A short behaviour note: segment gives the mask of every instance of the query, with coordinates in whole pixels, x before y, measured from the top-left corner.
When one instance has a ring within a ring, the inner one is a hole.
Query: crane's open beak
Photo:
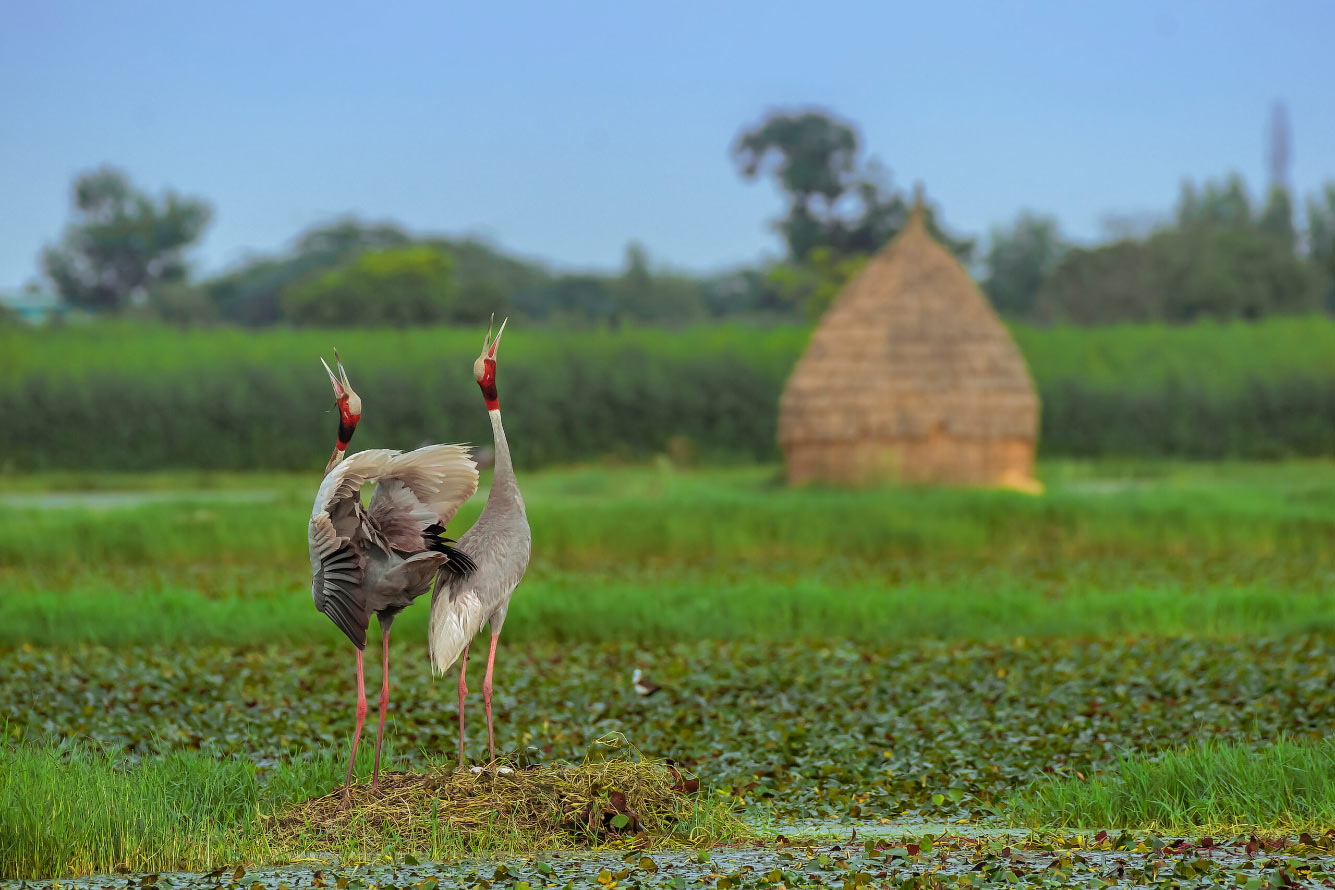
[[[348,397],[353,393],[345,370],[341,363],[337,350],[335,348],[334,352],[340,377],[336,376],[322,357],[321,362],[328,374],[336,396],[340,400]]]
[[[495,359],[497,353],[497,349],[505,328],[508,318],[506,318],[497,332],[493,341],[491,338],[491,328],[490,324],[486,342],[484,340],[484,349],[488,358]]]
[[[339,373],[335,374],[322,357],[321,362],[329,376],[333,388],[344,425],[350,428],[355,426],[361,415],[361,400],[352,388],[345,369],[335,348],[336,365]],[[348,441],[341,436],[341,441]]]

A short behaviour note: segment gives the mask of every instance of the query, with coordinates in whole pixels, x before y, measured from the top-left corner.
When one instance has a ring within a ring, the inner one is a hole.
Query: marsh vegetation
[[[1189,833],[1316,832],[1333,810],[1327,737],[1335,726],[1335,649],[1327,635],[1335,622],[1335,467],[1322,463],[1208,465],[1046,463],[1047,494],[897,489],[858,493],[778,488],[772,467],[692,472],[670,466],[533,473],[526,488],[539,556],[515,601],[497,669],[498,746],[532,764],[579,763],[612,733],[650,758],[672,758],[704,781],[703,837],[729,837],[731,812],[763,834],[812,818],[845,825],[934,821],[1047,828],[1127,828]],[[1,834],[26,857],[0,856],[10,877],[290,860],[295,850],[265,842],[262,817],[335,788],[349,730],[350,675],[338,633],[310,607],[300,529],[313,482],[303,475],[103,477],[95,495],[79,475],[8,480],[0,548],[0,700],[6,731]],[[456,717],[452,679],[433,680],[420,650],[422,614],[410,609],[394,639],[396,684],[385,753],[392,768],[419,772],[449,760]],[[399,853],[447,858],[525,848],[513,834],[478,832],[422,849],[376,836]],[[1154,790],[1181,786],[1187,776],[1216,790],[1202,806]],[[629,675],[639,666],[665,688],[650,699],[634,694]],[[375,858],[361,835],[336,847],[350,857]],[[1300,765],[1309,779],[1275,785]]]

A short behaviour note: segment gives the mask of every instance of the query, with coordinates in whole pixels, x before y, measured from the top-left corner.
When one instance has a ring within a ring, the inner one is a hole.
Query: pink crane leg
[[[352,745],[352,750],[343,793],[342,807],[346,808],[350,801],[350,786],[354,768],[359,739],[367,712],[364,678],[363,652],[360,648],[356,652],[356,683],[358,695],[358,700],[356,708],[356,723]]]
[[[378,774],[386,715],[389,698],[389,629],[385,628],[382,632],[382,686],[379,704],[379,725],[376,743],[373,773],[372,790],[376,790],[378,786]]]
[[[466,676],[466,670],[469,648],[466,644],[461,659],[460,677],[458,689],[459,697],[459,766],[462,770],[465,765],[465,698],[467,693]]]
[[[491,635],[490,646],[483,687],[483,694],[487,723],[489,751],[492,763],[496,760],[492,714],[492,681],[495,655],[498,639],[497,635]]]

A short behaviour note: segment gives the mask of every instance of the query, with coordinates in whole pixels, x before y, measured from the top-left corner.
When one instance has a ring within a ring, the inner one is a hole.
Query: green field
[[[218,470],[318,470],[335,434],[329,387],[316,358],[338,346],[366,407],[357,447],[401,447],[426,441],[488,441],[490,433],[470,372],[483,332],[455,329],[360,331],[188,330],[110,323],[54,329],[0,329],[0,418],[0,473],[39,470],[131,471],[204,466]],[[1257,324],[1013,329],[1042,399],[1040,448],[1045,457],[1264,459],[1325,456],[1335,452],[1335,318],[1276,318]],[[809,335],[809,328],[726,325],[681,330],[633,329],[584,331],[508,328],[498,380],[519,465],[532,468],[608,459],[626,463],[671,453],[679,464],[774,461],[778,396]],[[831,399],[851,381],[831,380]]]
[[[679,760],[764,834],[816,819],[844,826],[936,822],[1052,829],[1137,828],[1184,832],[1319,831],[1332,813],[1329,737],[1335,720],[1335,463],[1044,462],[1045,494],[891,488],[861,492],[781,487],[775,466],[696,471],[672,467],[575,468],[522,474],[535,542],[534,563],[512,606],[496,667],[498,747],[541,762],[581,760],[599,738],[618,732],[647,756]],[[26,872],[1,855],[7,877],[107,869],[90,840],[113,830],[129,840],[134,869],[207,868],[288,856],[265,851],[256,816],[333,787],[352,724],[351,648],[310,602],[304,528],[316,475],[198,473],[139,476],[60,474],[6,477],[0,495],[0,720],[6,721],[5,775],[45,777],[0,786],[0,838],[22,838],[35,857]],[[395,683],[385,757],[394,769],[420,769],[452,755],[456,722],[453,678],[432,679],[424,659],[425,603],[395,623]],[[1163,792],[1190,778],[1218,792],[1206,807],[1193,807]],[[437,856],[508,848],[501,838],[437,847]],[[666,688],[642,700],[629,687],[636,666]],[[483,751],[480,700],[470,714],[471,753]],[[60,812],[58,833],[33,814]],[[457,532],[478,514],[476,502],[460,513]],[[358,775],[370,775],[366,746]]]
[[[794,639],[821,637],[870,642],[917,638],[962,639],[1150,633],[1227,634],[1335,629],[1335,606],[1325,594],[1335,587],[1335,464],[1308,462],[1278,465],[1048,464],[1042,470],[1048,494],[889,488],[876,492],[785,489],[772,466],[697,473],[661,467],[548,471],[524,480],[537,554],[506,634],[515,640],[668,642],[683,639]],[[15,594],[0,599],[0,640],[12,643],[149,643],[159,640],[252,644],[281,641],[337,641],[337,630],[311,607],[304,527],[316,478],[310,475],[246,477],[199,475],[119,480],[132,491],[72,496],[40,489],[81,486],[89,480],[76,476],[41,477],[9,487],[0,521],[0,583]],[[424,609],[400,619],[400,636],[421,638]],[[468,527],[480,508],[481,496],[462,510],[454,532]]]

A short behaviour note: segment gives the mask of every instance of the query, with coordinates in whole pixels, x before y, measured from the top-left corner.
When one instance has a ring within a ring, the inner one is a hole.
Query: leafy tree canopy
[[[451,257],[439,249],[427,246],[412,246],[363,252],[345,266],[324,273],[284,291],[281,301],[284,318],[298,325],[337,327],[358,326],[388,326],[403,327],[435,324],[452,319],[456,306],[457,290]]]
[[[1100,247],[1073,250],[1057,265],[1037,296],[1037,314],[1046,319],[1085,324],[1159,320],[1184,324],[1201,319],[1258,319],[1269,315],[1309,313],[1320,309],[1322,284],[1320,270],[1297,253],[1291,198],[1283,187],[1272,188],[1263,206],[1257,211],[1240,176],[1233,174],[1221,182],[1183,185],[1173,225],[1163,227],[1142,239],[1127,239]]]
[[[95,311],[113,311],[146,301],[151,291],[162,283],[184,281],[189,270],[183,252],[200,238],[211,218],[210,206],[201,199],[183,197],[170,190],[156,200],[134,187],[125,173],[109,166],[78,176],[73,187],[74,218],[57,244],[46,247],[41,258],[44,270],[63,298],[72,305]]]
[[[1294,255],[1281,238],[1259,230],[1233,227],[1161,231],[1142,241],[1129,240],[1102,247],[1072,250],[1056,269],[1038,296],[1038,313],[1048,320],[1087,324],[1162,321],[1186,323],[1204,319],[1258,319],[1268,315],[1309,313],[1318,309],[1318,289],[1313,270]]]
[[[991,233],[988,250],[984,258],[986,274],[984,289],[997,311],[1010,316],[1023,318],[1033,315],[1038,294],[1046,280],[1056,267],[1068,249],[1055,219],[1024,211],[1008,226],[994,228]]]
[[[854,126],[821,109],[772,113],[758,124],[740,133],[731,151],[742,177],[750,180],[772,175],[788,198],[788,214],[777,225],[786,242],[790,261],[804,262],[813,248],[826,248],[840,256],[871,254],[882,246],[905,224],[911,206],[891,185],[888,172],[877,160],[861,161],[861,140]],[[972,243],[951,239],[941,231],[929,209],[927,222],[934,235],[962,258],[967,258]]]
[[[298,236],[290,250],[280,256],[257,258],[208,283],[209,295],[222,319],[248,325],[263,325],[276,323],[281,316],[280,299],[284,291],[299,283],[346,264],[362,252],[409,245],[413,239],[397,226],[383,223],[364,223],[353,217],[346,217],[311,229]]]

